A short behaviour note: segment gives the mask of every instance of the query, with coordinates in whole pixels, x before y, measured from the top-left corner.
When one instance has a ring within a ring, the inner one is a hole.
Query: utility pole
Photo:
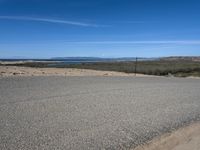
[[[138,58],[136,56],[135,61],[135,77],[137,73],[137,64]]]

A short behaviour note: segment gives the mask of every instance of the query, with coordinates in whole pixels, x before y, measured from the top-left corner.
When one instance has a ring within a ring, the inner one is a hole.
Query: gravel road
[[[9,149],[13,150],[20,149],[26,150],[39,149],[44,149],[48,150],[53,149],[81,149],[131,149],[152,139],[152,138],[197,120],[200,118],[200,79],[185,79],[157,77],[9,77],[0,79],[0,150]]]

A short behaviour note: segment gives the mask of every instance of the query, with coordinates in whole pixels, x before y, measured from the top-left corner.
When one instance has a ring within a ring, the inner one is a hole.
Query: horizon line
[[[22,59],[26,60],[37,59],[35,60],[40,59],[44,59],[49,60],[58,59],[73,58],[92,58],[107,59],[114,59],[129,58],[147,59],[156,58],[162,58],[177,57],[200,57],[200,55],[165,55],[167,56],[162,56],[150,57],[134,56],[128,56],[130,57],[126,56],[117,57],[113,56],[107,57],[91,56],[62,56],[64,57],[59,56],[45,57],[41,58],[43,57],[38,58],[40,57],[34,57],[30,58],[32,57],[19,56],[19,57],[18,59],[16,55],[16,58],[15,56],[11,57],[13,56],[9,57],[0,57],[0,60],[8,59],[19,60],[24,60]]]

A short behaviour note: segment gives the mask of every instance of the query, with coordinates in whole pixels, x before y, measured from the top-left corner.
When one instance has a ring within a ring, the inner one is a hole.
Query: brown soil
[[[196,123],[189,126],[185,127],[184,127],[172,133],[169,133],[162,136],[158,138],[152,140],[152,141],[145,145],[137,147],[135,150],[200,150],[200,123]]]
[[[85,69],[66,68],[36,68],[26,67],[8,66],[0,66],[0,76],[4,77],[13,76],[135,76],[135,74],[131,74],[119,72],[109,71],[100,71]],[[149,76],[147,75],[137,74],[137,76]]]

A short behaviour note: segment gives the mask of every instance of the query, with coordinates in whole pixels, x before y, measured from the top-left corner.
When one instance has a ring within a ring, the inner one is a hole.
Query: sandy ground
[[[199,150],[200,148],[200,123],[195,123],[193,124],[182,128],[172,133],[169,133],[162,136],[158,138],[153,140],[147,144],[146,145],[137,147],[135,150]]]
[[[25,67],[7,66],[0,66],[0,76],[4,77],[13,76],[135,76],[135,74],[129,74],[120,72],[108,71],[98,71],[86,69],[82,69],[66,68],[37,68]],[[146,76],[148,75],[137,74],[137,76]]]
[[[33,60],[35,61],[31,60],[28,60],[24,61],[0,61],[0,64],[5,65],[10,65],[21,64],[34,62],[35,63],[49,63],[49,61],[37,61]],[[58,61],[50,61],[53,62],[60,62]]]

